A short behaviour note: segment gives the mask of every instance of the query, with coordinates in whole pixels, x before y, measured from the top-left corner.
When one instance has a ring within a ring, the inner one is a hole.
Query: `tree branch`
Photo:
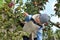
[[[56,24],[50,21],[51,24],[59,28],[60,28],[60,23],[58,21]]]

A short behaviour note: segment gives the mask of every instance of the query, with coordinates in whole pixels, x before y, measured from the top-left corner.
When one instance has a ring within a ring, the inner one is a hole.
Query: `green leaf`
[[[10,0],[5,0],[5,2],[10,3],[12,1]]]
[[[0,0],[0,8],[1,8],[3,4],[3,0]]]

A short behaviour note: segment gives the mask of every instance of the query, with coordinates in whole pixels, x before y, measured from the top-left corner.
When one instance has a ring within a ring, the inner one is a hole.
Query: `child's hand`
[[[24,11],[23,16],[25,16],[25,17],[29,15],[26,11],[25,13]]]

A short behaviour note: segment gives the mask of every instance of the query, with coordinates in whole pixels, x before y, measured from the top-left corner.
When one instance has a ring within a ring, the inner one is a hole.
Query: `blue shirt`
[[[26,15],[25,21],[28,22],[31,20],[32,16],[33,15],[28,15],[27,17]]]
[[[37,40],[42,40],[42,36],[44,35],[42,35],[43,29],[42,31],[42,27],[41,25],[37,32]]]
[[[42,26],[40,26],[40,28],[38,30],[36,36],[37,34],[37,40],[42,40]],[[31,19],[32,15],[28,15],[25,19],[26,22],[29,22]]]

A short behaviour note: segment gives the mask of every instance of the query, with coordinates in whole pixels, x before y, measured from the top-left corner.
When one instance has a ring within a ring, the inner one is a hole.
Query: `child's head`
[[[50,17],[46,14],[35,14],[35,16],[34,14],[32,18],[38,23],[41,24],[45,24],[45,26],[47,26],[50,19]]]

